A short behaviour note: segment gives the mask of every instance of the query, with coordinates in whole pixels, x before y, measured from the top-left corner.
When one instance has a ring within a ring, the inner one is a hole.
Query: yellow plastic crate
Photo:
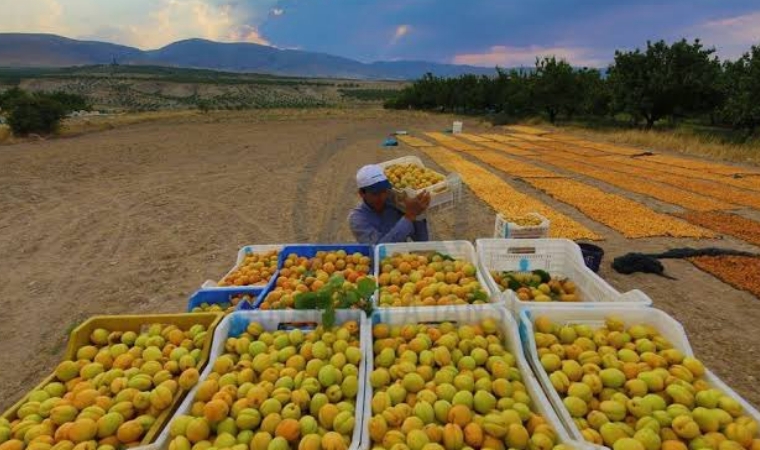
[[[144,326],[157,323],[165,325],[174,325],[183,330],[187,330],[195,324],[205,325],[207,332],[207,337],[201,350],[201,358],[198,369],[201,373],[207,364],[215,329],[225,315],[221,313],[188,313],[186,314],[126,315],[94,316],[82,323],[71,332],[63,360],[75,360],[77,351],[81,347],[89,344],[89,337],[95,329],[102,328],[111,331],[129,331],[140,332]],[[153,425],[147,432],[140,445],[148,445],[154,441],[172,416],[188,392],[180,387],[175,395],[171,405],[160,414]],[[39,384],[3,413],[2,417],[10,421],[15,420],[17,411],[26,403],[31,392],[43,388],[55,379],[55,374],[51,373]]]

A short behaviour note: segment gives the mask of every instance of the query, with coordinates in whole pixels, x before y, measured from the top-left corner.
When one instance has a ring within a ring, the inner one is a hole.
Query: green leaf
[[[377,285],[373,279],[369,278],[365,278],[358,281],[357,286],[357,290],[360,296],[365,299],[371,297],[374,293],[377,287]]]
[[[531,272],[535,275],[539,275],[541,279],[541,283],[548,283],[551,279],[551,275],[547,272],[543,270],[537,269],[538,270],[534,270]]]
[[[296,295],[294,305],[295,303],[295,309],[303,310],[304,309],[316,309],[316,305],[318,296],[316,293],[312,292],[299,293],[301,294]]]
[[[475,292],[474,297],[475,300],[480,300],[486,302],[487,302],[489,298],[487,293],[483,290],[479,290]]]
[[[350,290],[342,296],[342,301],[339,307],[345,309],[350,308],[359,303],[361,299],[358,292],[354,290]]]
[[[325,293],[321,293],[317,296],[316,301],[316,305],[315,305],[317,309],[323,310],[331,306],[332,306],[332,296],[328,295],[325,294]]]
[[[510,277],[508,283],[508,288],[511,290],[516,291],[522,287],[522,283],[519,282],[511,278]]]
[[[333,327],[335,322],[336,318],[335,310],[331,307],[324,310],[322,316],[323,325],[327,328],[329,328]]]
[[[435,252],[434,255],[439,256],[444,260],[451,261],[455,261],[455,259],[450,256],[449,255],[438,252]]]
[[[372,302],[368,301],[363,305],[363,307],[362,308],[367,316],[371,316],[373,312],[374,308]]]
[[[345,278],[341,275],[333,275],[329,280],[327,284],[328,287],[330,287],[334,289],[338,289],[342,287],[345,281]]]

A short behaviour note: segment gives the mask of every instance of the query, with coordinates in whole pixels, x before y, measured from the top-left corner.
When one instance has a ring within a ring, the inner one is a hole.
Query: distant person
[[[394,207],[389,198],[391,185],[380,166],[374,165],[366,165],[358,171],[356,177],[359,196],[363,200],[351,210],[348,217],[350,228],[358,243],[374,245],[384,243],[415,241],[427,241],[429,237],[427,221],[419,218],[429,206],[430,196],[428,192],[423,192],[415,198],[406,198],[405,207],[406,212],[402,212]]]

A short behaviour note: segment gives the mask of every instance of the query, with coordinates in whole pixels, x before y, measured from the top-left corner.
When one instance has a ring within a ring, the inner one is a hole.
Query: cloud
[[[695,37],[700,37],[708,45],[714,45],[723,58],[734,58],[749,50],[752,45],[760,45],[760,10],[741,15],[711,20],[702,23],[690,30]]]
[[[62,0],[28,0],[22,8],[16,0],[0,0],[0,30],[20,32],[43,32],[60,34],[68,37],[106,40],[147,49],[157,48],[182,39],[199,38],[228,42],[248,42],[269,45],[268,41],[259,31],[259,26],[266,18],[277,0],[258,0],[254,3],[224,0],[110,0],[106,2],[101,0],[66,0],[64,9]]]
[[[760,22],[760,11],[743,15],[721,19],[709,21],[703,24],[702,28],[706,30],[711,30],[716,33],[722,34],[730,38],[732,42],[745,43],[751,43],[760,40],[760,27],[757,26]]]
[[[63,21],[64,8],[58,0],[41,0],[26,2],[21,6],[16,0],[0,0],[0,29],[4,32],[33,32],[54,33],[68,29]]]
[[[397,26],[395,30],[394,35],[391,41],[391,44],[395,44],[397,42],[405,36],[408,35],[412,28],[410,25],[406,24],[402,24],[402,25]]]
[[[553,56],[566,60],[575,66],[600,67],[607,65],[607,61],[594,56],[591,49],[579,47],[547,46],[549,47],[539,46],[513,47],[509,46],[492,46],[486,51],[479,53],[470,53],[458,54],[453,57],[452,62],[458,64],[491,67],[498,66],[505,67],[532,66],[535,62],[536,57]]]
[[[171,42],[192,37],[200,37],[217,41],[235,41],[250,42],[267,45],[268,41],[262,37],[255,26],[248,24],[241,20],[240,15],[241,11],[233,8],[230,4],[216,5],[204,0],[160,0],[161,7],[150,15],[152,20],[143,26],[146,32],[140,46],[145,48],[161,46]]]

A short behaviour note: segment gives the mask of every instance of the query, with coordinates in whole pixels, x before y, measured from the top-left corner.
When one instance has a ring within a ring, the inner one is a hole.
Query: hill
[[[366,63],[342,57],[321,53],[282,49],[250,43],[223,43],[200,39],[192,39],[175,42],[159,49],[146,51],[135,48],[105,42],[76,40],[54,35],[42,34],[0,33],[0,67],[33,67],[37,68],[108,64],[115,60],[120,64],[135,65],[153,65],[241,72],[251,72],[274,75],[366,79],[390,79],[403,80],[417,78],[428,71],[440,76],[454,76],[466,73],[493,75],[494,69],[416,61],[397,61]]]

